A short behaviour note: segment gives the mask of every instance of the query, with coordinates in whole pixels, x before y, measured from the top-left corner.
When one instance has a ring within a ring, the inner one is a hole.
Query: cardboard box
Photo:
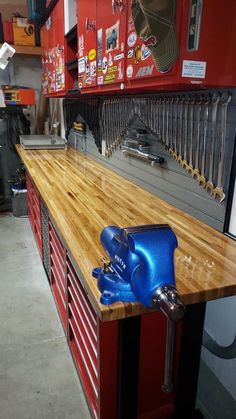
[[[34,24],[29,24],[27,18],[25,18],[13,17],[13,27],[14,41],[14,45],[20,45],[35,46],[35,29]]]

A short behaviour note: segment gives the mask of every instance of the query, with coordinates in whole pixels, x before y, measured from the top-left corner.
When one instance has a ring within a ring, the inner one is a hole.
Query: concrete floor
[[[16,218],[8,214],[0,214],[0,419],[89,419],[90,416],[80,383],[72,360],[49,286],[27,218]]]

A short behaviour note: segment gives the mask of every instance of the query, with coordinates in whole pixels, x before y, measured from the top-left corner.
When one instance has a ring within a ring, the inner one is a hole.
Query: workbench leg
[[[199,370],[201,350],[202,337],[204,324],[206,304],[204,303],[201,303],[187,306],[187,311],[183,321],[183,333],[181,343],[181,349],[179,369],[177,391],[176,419],[182,419],[185,417],[189,419],[199,419],[203,417],[199,410],[195,409],[197,390]]]
[[[119,320],[119,413],[118,418],[121,419],[127,418],[132,419],[136,419],[137,417],[138,394],[139,372],[139,359],[140,337],[140,316]]]

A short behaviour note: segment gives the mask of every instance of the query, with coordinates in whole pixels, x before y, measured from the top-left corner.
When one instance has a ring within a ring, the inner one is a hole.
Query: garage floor
[[[80,383],[68,348],[63,330],[61,326],[49,286],[27,218],[16,218],[8,214],[0,214],[0,419],[86,419],[90,417]]]

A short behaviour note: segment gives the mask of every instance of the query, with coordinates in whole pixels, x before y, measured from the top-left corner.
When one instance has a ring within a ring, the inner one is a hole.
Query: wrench
[[[171,97],[170,100],[170,110],[169,127],[169,154],[173,156],[174,149],[173,144],[173,123],[174,105],[175,97]]]
[[[194,110],[194,106],[196,99],[193,95],[190,99],[189,113],[190,125],[190,139],[189,158],[189,163],[187,167],[187,172],[191,173],[192,176],[193,174],[193,138],[194,120],[193,114]]]
[[[163,97],[162,108],[162,134],[161,141],[162,139],[162,144],[165,145],[166,137],[165,124],[166,108],[166,99],[167,98]]]
[[[166,104],[166,136],[165,147],[168,151],[169,149],[170,139],[169,122],[170,106],[170,99],[171,98],[167,97]]]
[[[228,106],[231,100],[231,94],[227,92],[224,92],[221,97],[220,101],[221,105],[221,138],[220,153],[218,166],[218,170],[217,185],[213,191],[213,195],[215,199],[219,197],[221,203],[225,198],[225,194],[223,190],[223,167],[225,151],[226,130],[227,128],[227,112]]]
[[[173,142],[174,144],[173,157],[176,161],[177,159],[177,143],[178,121],[178,109],[179,97],[177,96],[175,96],[174,101],[175,99],[174,114],[174,120],[173,137]]]
[[[182,158],[182,143],[183,125],[183,109],[184,97],[180,96],[179,103],[179,120],[178,129],[179,127],[178,137],[179,147],[177,160],[179,164],[181,164]]]
[[[197,108],[196,113],[196,124],[197,128],[196,137],[196,143],[195,160],[194,169],[192,173],[193,178],[194,178],[197,180],[199,180],[200,175],[199,166],[199,160],[200,140],[200,119],[201,113],[202,97],[200,96],[198,96],[196,100],[196,104]]]
[[[181,162],[182,167],[186,169],[187,169],[188,164],[187,159],[187,152],[188,134],[188,111],[190,99],[187,95],[184,101],[184,150],[183,159]]]
[[[209,109],[210,96],[205,96],[203,99],[203,146],[201,162],[201,173],[198,179],[199,184],[201,187],[202,185],[204,189],[206,185],[205,168],[206,151],[207,143],[206,145],[207,139],[208,117]]]
[[[211,141],[210,155],[209,168],[208,180],[206,183],[206,190],[212,195],[214,187],[213,182],[213,177],[214,161],[215,141],[216,131],[216,127],[217,109],[220,98],[219,94],[215,92],[212,97],[211,101],[212,105],[212,115],[211,113],[212,120]]]

